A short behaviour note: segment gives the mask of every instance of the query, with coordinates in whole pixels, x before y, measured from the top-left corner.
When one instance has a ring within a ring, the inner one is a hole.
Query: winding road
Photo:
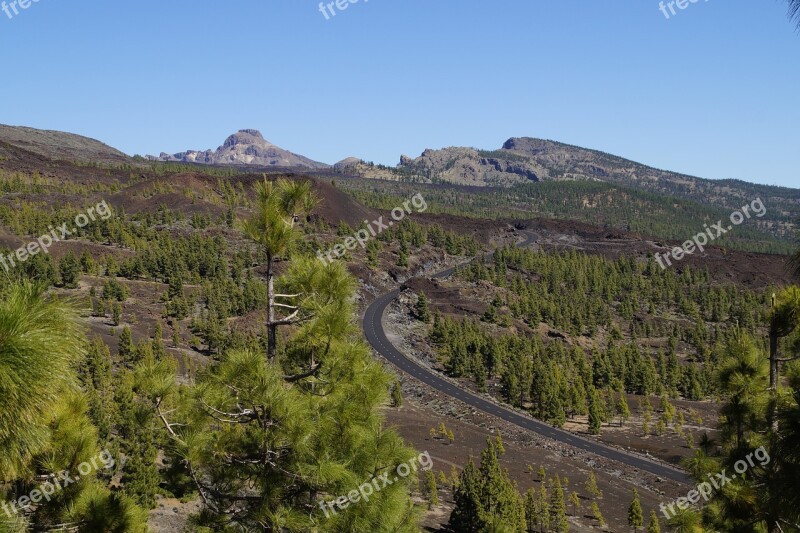
[[[667,464],[651,460],[644,456],[630,453],[586,438],[552,426],[497,404],[473,393],[460,388],[431,370],[423,367],[411,360],[398,350],[388,339],[382,323],[383,317],[388,306],[401,293],[399,288],[379,297],[366,309],[363,324],[366,339],[378,353],[399,369],[440,392],[448,395],[488,414],[495,416],[544,437],[667,479],[686,484],[691,483],[690,477],[684,472]],[[456,268],[449,268],[430,277],[439,278],[449,277]],[[530,244],[534,237],[526,233],[526,240],[517,245],[522,246]]]

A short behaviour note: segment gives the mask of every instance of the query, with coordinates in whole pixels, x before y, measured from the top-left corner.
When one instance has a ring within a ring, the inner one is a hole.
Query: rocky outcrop
[[[300,167],[316,169],[328,168],[329,165],[317,162],[279,147],[264,139],[263,135],[258,130],[250,129],[243,129],[229,136],[220,147],[215,150],[208,150],[202,151],[190,150],[174,154],[162,154],[155,159],[160,160],[215,165],[243,165],[289,167]]]
[[[481,158],[480,163],[484,166],[493,167],[497,172],[521,176],[530,181],[540,181],[539,177],[534,171],[524,167],[523,165],[511,163],[507,161],[502,161],[495,158]]]
[[[476,186],[506,186],[533,181],[540,181],[542,170],[533,161],[529,162],[525,158],[511,153],[505,154],[501,151],[488,152],[470,148],[446,148],[441,150],[426,149],[419,158],[413,159],[403,155],[398,168],[432,182],[443,182]]]

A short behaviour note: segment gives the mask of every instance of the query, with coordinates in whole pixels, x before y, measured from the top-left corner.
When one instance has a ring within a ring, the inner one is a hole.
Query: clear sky
[[[395,165],[401,154],[416,156],[424,149],[466,145],[494,150],[511,136],[543,137],[613,153],[658,167],[711,178],[737,178],[763,183],[800,187],[798,164],[800,128],[800,34],[786,16],[785,0],[700,0],[667,19],[655,0],[360,0],[327,21],[316,0],[40,0],[10,19],[0,10],[0,123],[69,131],[97,138],[132,155],[218,147],[228,134],[243,128],[259,128],[267,139],[287,149],[330,164],[349,156]]]

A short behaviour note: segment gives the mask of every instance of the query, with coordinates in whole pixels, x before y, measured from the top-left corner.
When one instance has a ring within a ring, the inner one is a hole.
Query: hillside
[[[382,322],[396,345],[463,390],[486,396],[572,432],[564,441],[527,431],[484,410],[478,410],[395,368],[375,389],[388,390],[389,383],[406,400],[403,406],[380,404],[382,423],[419,450],[429,450],[435,461],[442,500],[429,511],[419,510],[426,528],[442,531],[455,504],[450,479],[490,438],[501,432],[512,478],[522,491],[542,484],[538,468],[573,481],[582,501],[600,504],[612,531],[623,531],[630,487],[640,487],[643,505],[652,508],[685,492],[684,485],[570,444],[573,435],[675,463],[691,454],[705,432],[717,438],[718,404],[708,400],[717,390],[711,378],[721,354],[719,346],[733,326],[761,335],[770,288],[789,282],[783,257],[731,250],[726,247],[768,249],[788,244],[764,233],[755,219],[731,240],[664,273],[652,268],[652,253],[666,251],[671,244],[648,238],[643,233],[687,232],[706,218],[722,216],[722,209],[600,181],[548,180],[500,188],[353,178],[330,169],[284,169],[246,165],[202,165],[176,161],[94,162],[56,160],[8,142],[0,147],[0,248],[8,254],[95,204],[107,202],[110,214],[16,267],[11,276],[35,280],[91,308],[80,320],[102,379],[83,383],[93,401],[90,415],[102,425],[101,440],[129,459],[120,469],[122,487],[146,510],[153,531],[181,531],[202,506],[190,485],[170,477],[171,468],[183,468],[159,438],[160,420],[130,379],[156,358],[175,368],[168,382],[194,383],[243,346],[263,351],[269,270],[264,253],[241,229],[255,211],[255,185],[263,180],[310,181],[319,204],[298,222],[296,255],[274,263],[278,274],[292,275],[291,263],[347,241],[364,221],[385,220],[389,225],[364,246],[347,251],[340,262],[352,276],[354,310],[322,316],[348,317],[355,322],[345,328],[356,342],[355,316],[366,319],[369,306],[394,289],[401,289]],[[536,403],[538,390],[566,390],[563,382],[607,360],[615,386],[589,374],[579,383],[608,399],[626,397],[632,416],[625,425],[604,417],[597,438],[583,404],[565,401],[563,411]],[[424,195],[426,207],[393,224],[391,210],[416,194]],[[287,357],[279,376],[302,374],[288,330],[280,349]],[[672,423],[656,412],[650,430],[648,406],[662,393],[678,413]],[[448,279],[429,279],[428,275],[471,259],[476,262]],[[571,514],[572,531],[596,531],[591,515]],[[606,498],[600,499],[583,489],[589,465]],[[419,319],[419,294],[427,296],[434,325]],[[647,379],[640,383],[623,358],[635,356]],[[540,386],[540,376],[554,375],[556,361],[565,378]],[[360,352],[365,364],[388,363],[379,353]],[[375,167],[350,158],[335,170]],[[403,497],[428,498],[410,484]],[[353,365],[350,353],[345,365],[331,371],[338,377]],[[525,235],[531,250],[512,251]],[[499,249],[492,262],[480,261],[482,253]],[[520,395],[508,393],[512,383],[525,383]],[[527,371],[521,354],[529,354],[534,375]],[[446,426],[453,438],[432,435]],[[250,379],[250,367],[235,379]],[[136,483],[142,477],[163,482]],[[485,354],[488,367],[475,354]]]
[[[453,189],[444,196],[465,198],[458,204],[469,203],[482,217],[487,215],[487,209],[505,216],[509,210],[563,218],[571,218],[629,228],[639,226],[649,212],[653,203],[660,204],[658,210],[677,220],[685,221],[687,216],[707,221],[712,216],[725,216],[758,198],[767,206],[767,212],[758,223],[762,231],[780,239],[791,239],[800,207],[800,189],[754,184],[738,180],[710,180],[657,169],[610,154],[547,140],[528,138],[511,138],[500,149],[492,151],[458,147],[424,151],[420,157],[413,159],[403,155],[396,168],[349,160],[347,165],[339,163],[334,169],[344,175],[391,183],[375,185],[375,189],[416,188],[430,186],[462,186],[462,190]],[[653,235],[679,238],[682,236],[650,231]],[[619,208],[630,203],[631,196],[636,197],[634,208]],[[546,211],[540,210],[541,200],[548,204]],[[470,208],[464,207],[461,214],[469,214]]]
[[[391,180],[417,183],[441,183],[480,187],[506,187],[544,181],[596,181],[713,205],[732,210],[755,198],[760,198],[772,206],[770,216],[775,220],[783,219],[800,209],[800,189],[753,184],[738,180],[710,180],[658,169],[617,156],[598,151],[548,140],[529,138],[511,138],[498,150],[488,151],[475,148],[453,147],[436,150],[427,149],[417,158],[402,156],[399,165],[395,168],[365,164],[351,165],[343,169],[357,176],[369,179],[387,179],[387,171],[391,171]]]
[[[120,151],[94,139],[70,133],[46,130],[42,130],[26,127],[4,125],[0,124],[0,156],[4,148],[8,149],[8,145],[12,145],[38,155],[55,160],[67,160],[71,161],[113,164],[121,164],[130,162],[130,158]]]
[[[703,227],[760,198],[767,211],[724,237],[717,244],[749,251],[784,253],[792,249],[800,203],[800,189],[760,185],[734,180],[713,181],[659,170],[609,154],[550,141],[528,138],[510,138],[501,149],[490,152],[471,148],[427,149],[417,160],[403,156],[398,167],[389,167],[350,157],[329,167],[271,144],[257,130],[242,130],[231,136],[215,151],[163,154],[158,158],[128,158],[125,154],[98,141],[67,133],[4,126],[0,128],[0,153],[5,169],[67,179],[74,183],[85,183],[89,176],[114,188],[134,170],[143,177],[200,172],[222,178],[286,169],[315,176],[321,181],[335,181],[372,207],[390,208],[402,197],[424,191],[433,211],[463,216],[498,218],[517,217],[526,219],[540,217],[579,221],[638,232],[654,238],[683,240]],[[359,210],[344,209],[337,213],[350,224]]]

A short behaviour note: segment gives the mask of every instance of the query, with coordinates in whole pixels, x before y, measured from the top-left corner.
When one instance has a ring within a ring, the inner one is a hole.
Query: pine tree
[[[762,447],[771,461],[754,464],[745,474],[726,484],[725,490],[715,492],[703,516],[707,529],[731,531],[746,530],[754,528],[772,533],[784,528],[783,524],[793,524],[800,520],[800,499],[797,480],[800,473],[800,449],[799,443],[800,411],[800,369],[794,365],[787,365],[786,387],[779,386],[780,403],[773,403],[774,391],[770,390],[770,354],[764,352],[750,336],[737,329],[728,340],[724,348],[718,379],[724,402],[721,408],[721,423],[722,455],[703,460],[704,452],[696,452],[694,470],[696,474],[731,469],[754,448]],[[698,526],[700,519],[696,514],[683,513],[670,521],[669,525],[678,524],[685,528]],[[708,468],[700,469],[701,461],[711,463]],[[713,451],[714,447],[705,443],[706,447]]]
[[[407,243],[403,237],[403,233],[400,233],[400,248],[398,253],[398,257],[397,261],[396,266],[403,267],[408,267],[409,249]]]
[[[459,479],[460,475],[458,469],[453,465],[451,465],[449,483],[454,493],[459,484]]]
[[[180,346],[181,339],[180,332],[180,325],[176,320],[173,324],[172,342],[172,346],[176,348]]]
[[[118,302],[112,302],[111,307],[111,312],[112,316],[111,318],[111,322],[113,326],[119,326],[121,322],[122,316],[122,305]]]
[[[690,509],[680,510],[682,509],[677,509],[675,515],[667,521],[667,525],[670,527],[670,531],[674,533],[705,533],[706,531],[702,524],[702,518],[699,513]]]
[[[59,263],[59,269],[61,280],[61,284],[66,288],[72,289],[77,287],[80,273],[80,262],[71,250],[63,257]]]
[[[428,500],[429,504],[429,509],[433,508],[439,504],[438,487],[437,481],[434,472],[429,470],[425,472],[425,488],[426,496]]]
[[[580,507],[580,501],[579,497],[577,493],[573,491],[570,496],[569,500],[573,507],[573,516],[578,516],[578,514]]]
[[[565,533],[569,531],[569,523],[567,519],[565,497],[560,478],[556,475],[552,491],[550,503],[550,522],[555,532],[561,533]]]
[[[524,525],[524,511],[522,499],[512,482],[507,471],[500,466],[499,459],[504,453],[502,442],[499,436],[494,439],[488,439],[486,449],[482,452],[480,470],[483,482],[482,500],[483,508],[483,515],[487,523],[496,528],[517,528],[522,529]]]
[[[133,343],[132,335],[129,326],[124,326],[118,340],[118,351],[120,359],[124,364],[131,365],[136,362],[137,355],[136,348]]]
[[[459,478],[458,486],[454,493],[455,506],[451,514],[449,525],[453,530],[466,532],[479,531],[481,523],[483,525],[481,494],[482,490],[482,481],[478,470],[470,457]]]
[[[91,423],[87,398],[76,386],[80,379],[87,384],[97,378],[99,386],[107,374],[98,367],[94,376],[91,363],[84,359],[84,339],[78,312],[74,306],[43,294],[43,288],[24,283],[7,286],[0,290],[0,398],[4,399],[0,405],[0,492],[6,500],[14,500],[31,493],[39,484],[37,477],[60,471],[78,472],[79,465],[100,456],[97,430]],[[39,502],[37,512],[26,518],[0,516],[0,530],[8,529],[10,520],[16,522],[20,529],[48,531],[62,528],[59,524],[77,524],[85,531],[103,531],[122,530],[134,533],[145,533],[147,516],[124,495],[112,493],[93,471],[63,489],[58,498]],[[75,369],[80,367],[80,377]]]
[[[260,245],[266,256],[266,270],[268,289],[267,329],[268,333],[267,346],[267,357],[273,362],[277,354],[277,335],[278,327],[291,325],[299,322],[300,305],[288,304],[284,301],[295,301],[304,294],[277,294],[275,288],[275,262],[289,257],[299,237],[297,223],[314,209],[317,200],[311,191],[310,181],[292,182],[281,179],[277,183],[268,181],[264,175],[264,180],[256,185],[257,196],[254,215],[244,223],[243,229],[249,237]],[[278,318],[277,307],[288,310],[290,314],[283,318]]]
[[[616,412],[620,418],[620,427],[623,427],[626,421],[629,419],[631,415],[627,400],[623,391],[619,392],[619,399],[616,408]]]
[[[536,498],[536,492],[531,488],[526,491],[525,496],[524,503],[526,526],[526,533],[535,533],[538,525],[538,512]]]
[[[413,455],[394,430],[386,429],[379,409],[388,402],[391,379],[374,359],[355,326],[353,299],[356,282],[341,262],[324,263],[294,250],[298,213],[308,212],[311,185],[259,184],[254,217],[244,227],[267,258],[266,272],[268,289],[267,356],[247,344],[220,352],[219,361],[197,376],[196,384],[183,391],[177,387],[173,360],[141,364],[136,370],[137,390],[146,393],[152,410],[170,440],[170,453],[174,455],[198,492],[204,508],[200,524],[216,529],[271,530],[308,530],[320,528],[333,531],[386,529],[403,532],[416,530],[416,513],[410,498],[411,487],[419,482],[416,474],[404,477],[374,493],[367,505],[352,505],[334,514],[325,510],[325,502],[360,480],[369,480],[409,462]],[[296,324],[278,346],[277,328]],[[281,259],[283,276],[277,279],[274,266]],[[288,309],[288,315],[280,319],[277,310]]]
[[[598,524],[601,528],[606,526],[606,522],[600,510],[599,506],[596,502],[592,502],[591,507],[591,513],[595,520],[597,520]]]
[[[415,309],[416,317],[421,321],[426,324],[430,322],[431,318],[431,314],[429,308],[429,301],[427,297],[424,292],[420,292],[417,303]]]
[[[601,401],[595,388],[590,391],[589,402],[589,430],[592,435],[600,435],[602,423],[604,416],[604,411],[601,405]]]
[[[368,264],[374,268],[378,266],[378,261],[379,255],[382,249],[381,242],[375,239],[373,239],[367,242],[366,248]]]
[[[392,406],[396,408],[402,407],[403,401],[402,389],[399,381],[395,381],[392,387],[391,396]]]
[[[95,338],[88,346],[87,354],[79,369],[81,382],[86,393],[89,406],[89,414],[98,431],[101,444],[110,439],[117,410],[117,405],[114,399],[114,380],[111,369],[111,358],[108,346],[104,344],[100,338]]]
[[[593,471],[590,471],[586,482],[585,483],[585,490],[591,495],[598,498],[602,498],[603,495],[597,484],[596,476]]]
[[[628,509],[628,524],[636,531],[640,528],[642,528],[644,523],[643,512],[639,498],[638,490],[634,488],[633,493],[633,499]]]
[[[137,393],[136,374],[126,369],[117,376],[115,384],[115,404],[119,406],[118,429],[121,439],[121,449],[129,459],[125,462],[122,474],[122,482],[126,493],[145,509],[154,508],[161,478],[156,462],[158,454],[157,446],[159,442],[155,417],[145,398]],[[154,359],[149,343],[141,342],[135,351],[143,356],[144,364],[154,365]]]
[[[486,449],[482,452],[480,468],[475,468],[473,461],[470,459],[462,474],[454,497],[456,504],[450,519],[450,527],[457,531],[512,530],[510,531],[520,531],[525,529],[525,504],[522,496],[518,493],[507,472],[500,467],[501,443],[498,439],[488,439]]]
[[[163,360],[166,356],[166,350],[164,345],[163,336],[163,326],[160,320],[156,324],[154,333],[153,338],[152,348],[154,357],[156,362]]]
[[[650,521],[647,529],[647,533],[661,533],[658,517],[655,511],[651,511],[650,517]]]
[[[674,418],[675,414],[675,409],[665,394],[661,399],[661,409],[663,413],[662,415],[665,423],[667,425],[671,424]]]
[[[537,505],[540,528],[541,533],[549,531],[550,525],[550,498],[544,479],[541,482],[538,493],[537,501]]]

